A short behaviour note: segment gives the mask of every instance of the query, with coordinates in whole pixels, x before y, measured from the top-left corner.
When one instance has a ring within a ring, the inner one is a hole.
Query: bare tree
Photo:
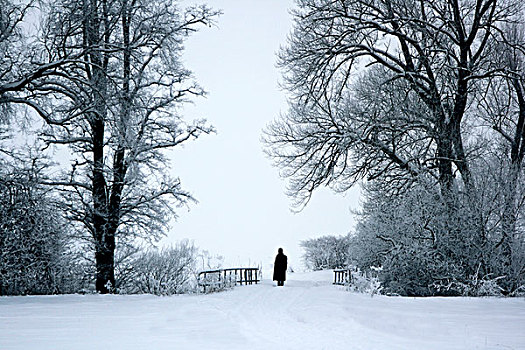
[[[523,250],[522,238],[512,226],[519,216],[521,189],[520,182],[523,145],[523,123],[520,116],[520,98],[523,88],[520,64],[524,46],[520,36],[507,29],[524,26],[523,7],[520,1],[406,0],[298,0],[293,30],[286,45],[279,53],[279,64],[284,74],[284,86],[291,94],[289,111],[265,130],[266,150],[290,180],[288,189],[297,206],[305,205],[316,188],[325,184],[343,192],[361,179],[369,180],[381,196],[372,200],[374,206],[384,201],[394,203],[392,217],[378,215],[366,223],[373,227],[369,237],[381,248],[413,256],[414,248],[423,247],[424,254],[414,261],[415,270],[423,261],[446,257],[441,264],[435,265],[435,272],[448,274],[446,264],[458,269],[450,274],[467,281],[473,276],[491,276],[495,274],[506,280],[498,282],[509,293],[521,285],[522,267],[511,273],[508,265],[519,266]],[[418,230],[408,229],[401,220],[420,211],[433,220],[432,235],[425,227],[425,218],[419,219],[422,227]],[[405,200],[422,189],[430,198],[397,215]],[[500,176],[495,165],[503,153],[511,164],[508,178]],[[507,203],[498,207],[508,219],[502,226],[495,212],[498,203]],[[494,128],[505,142],[494,143]],[[492,107],[480,118],[480,105]],[[520,243],[511,253],[511,241]],[[499,181],[489,187],[488,178]],[[385,233],[375,233],[374,228],[381,228]],[[509,152],[500,152],[502,143]],[[502,267],[501,260],[507,260],[507,267]],[[425,279],[432,281],[434,277],[428,274]],[[501,187],[510,187],[509,191],[501,191]]]
[[[58,203],[49,189],[40,184],[41,177],[45,177],[45,171],[48,166],[47,160],[40,157],[38,153],[32,154],[28,152],[30,156],[20,155],[21,158],[2,159],[2,166],[0,170],[0,295],[50,294],[57,292],[60,288],[59,276],[62,268],[62,255],[65,250],[66,225]]]
[[[413,178],[427,172],[436,177],[444,196],[453,207],[457,171],[467,192],[475,199],[475,187],[469,165],[465,136],[466,118],[473,91],[480,80],[493,76],[498,70],[487,69],[486,60],[490,58],[487,46],[489,39],[504,43],[505,34],[497,29],[519,9],[520,3],[515,1],[500,2],[493,0],[468,1],[386,0],[379,1],[299,0],[289,44],[280,51],[279,64],[284,72],[285,85],[292,95],[290,112],[271,126],[267,131],[270,153],[285,170],[284,175],[292,178],[291,193],[299,196],[299,202],[304,203],[315,188],[326,183],[340,182],[350,184],[362,177],[402,173]],[[345,171],[362,148],[375,155],[352,172]],[[384,114],[397,113],[396,124],[403,120],[404,126],[391,128],[388,119],[383,118],[387,123],[376,123],[378,113]],[[374,82],[357,87],[359,71]],[[406,101],[396,99],[390,102],[391,94],[406,95]],[[405,152],[415,145],[417,152]],[[369,121],[365,128],[361,121],[365,119]],[[393,88],[401,91],[392,94]],[[363,90],[356,97],[356,90]]]
[[[60,179],[46,183],[61,189],[69,209],[70,217],[88,231],[94,248],[97,272],[95,289],[102,293],[110,292],[115,285],[114,269],[117,240],[125,242],[139,236],[154,240],[158,238],[173,211],[172,204],[183,205],[193,198],[181,188],[180,180],[166,175],[166,160],[162,152],[214,130],[201,119],[187,125],[178,113],[177,106],[188,101],[191,96],[200,96],[205,93],[193,80],[190,72],[181,66],[180,56],[184,39],[197,30],[198,25],[211,24],[218,13],[205,6],[179,10],[174,1],[85,0],[56,2],[49,14],[42,39],[44,47],[56,58],[79,56],[78,60],[64,67],[65,74],[42,80],[35,88],[39,93],[32,96],[48,126],[41,135],[48,144],[68,146],[71,151],[71,170]]]
[[[1,0],[0,5],[0,107],[3,113],[2,119],[6,119],[14,110],[13,106],[22,106],[30,108],[50,123],[58,123],[63,121],[54,119],[38,101],[36,97],[60,93],[72,96],[64,86],[58,83],[60,78],[68,75],[65,67],[74,64],[78,64],[80,58],[85,54],[81,50],[68,55],[60,55],[42,46],[38,41],[38,28],[40,24],[36,20],[44,10],[43,2],[31,0],[12,1],[8,0]],[[53,81],[57,84],[49,83]]]
[[[502,168],[505,174],[500,180],[502,184],[504,200],[502,204],[501,221],[501,239],[495,248],[501,247],[508,266],[513,265],[513,255],[521,249],[522,234],[517,231],[516,226],[519,214],[519,206],[522,201],[520,193],[521,189],[520,183],[523,176],[523,164],[525,152],[525,24],[517,20],[508,22],[501,30],[505,32],[506,42],[491,42],[494,55],[490,65],[501,71],[501,75],[489,80],[485,86],[486,93],[478,95],[478,102],[477,106],[482,122],[497,132],[498,137],[491,142],[491,147],[502,155]]]
[[[25,35],[22,25],[30,10],[33,5],[33,1],[24,1],[16,2],[8,0],[2,0],[0,3],[0,105],[5,106],[6,101],[10,98],[9,94],[23,89],[34,77],[42,74],[44,70],[34,70],[30,63],[27,55],[23,54],[24,50],[28,49]]]
[[[290,178],[289,194],[296,198],[295,205],[300,206],[307,202],[312,192],[322,184],[328,184],[338,191],[345,191],[359,180],[365,178],[369,180],[381,179],[394,193],[408,187],[415,179],[438,178],[438,174],[431,165],[435,160],[436,145],[429,133],[431,112],[418,99],[407,84],[400,80],[384,81],[390,73],[381,67],[377,67],[360,76],[344,96],[330,101],[317,101],[305,104],[299,102],[292,105],[289,112],[284,118],[273,123],[266,129],[266,142],[270,146],[267,151],[283,169],[283,174]]]

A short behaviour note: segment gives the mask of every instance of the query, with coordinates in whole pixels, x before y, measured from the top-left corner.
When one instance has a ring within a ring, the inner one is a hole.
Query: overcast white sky
[[[301,251],[299,241],[328,234],[342,235],[350,231],[354,224],[350,209],[358,207],[358,188],[343,196],[324,189],[315,194],[311,202],[301,213],[295,214],[290,211],[291,200],[285,194],[285,182],[279,178],[279,170],[271,166],[271,162],[262,152],[261,130],[286,109],[285,93],[278,87],[280,72],[275,68],[277,50],[285,41],[292,25],[289,9],[295,4],[290,0],[207,0],[208,5],[223,10],[224,14],[219,19],[217,28],[204,28],[186,42],[185,66],[193,71],[198,81],[209,93],[208,98],[195,100],[195,105],[187,108],[185,114],[187,120],[204,117],[217,128],[217,134],[205,136],[175,152],[172,164],[173,175],[180,176],[184,188],[189,191],[198,199],[199,203],[191,206],[190,211],[179,209],[179,220],[173,224],[166,242],[188,238],[201,248],[225,256],[227,265],[268,264],[272,262],[278,247],[283,247],[292,267],[300,266]]]

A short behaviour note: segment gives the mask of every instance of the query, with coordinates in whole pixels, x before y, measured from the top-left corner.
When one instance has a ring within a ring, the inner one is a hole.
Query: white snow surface
[[[0,297],[0,349],[143,349],[390,349],[525,349],[525,300],[521,298],[415,298],[376,296],[350,293],[342,287],[331,285],[332,271],[289,274],[286,287],[275,287],[272,281],[264,280],[258,285],[240,286],[225,292],[213,294],[180,295],[171,297],[111,295],[84,295],[9,297]]]

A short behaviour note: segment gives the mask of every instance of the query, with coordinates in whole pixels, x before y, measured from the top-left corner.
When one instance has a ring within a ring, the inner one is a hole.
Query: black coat
[[[280,253],[276,256],[274,266],[273,280],[276,281],[284,281],[286,280],[287,260],[287,256],[281,253]]]

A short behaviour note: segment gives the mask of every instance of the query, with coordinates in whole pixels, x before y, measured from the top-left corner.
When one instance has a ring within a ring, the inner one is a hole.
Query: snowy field
[[[290,274],[288,284],[283,288],[274,287],[271,281],[265,280],[259,285],[237,287],[233,290],[217,294],[164,297],[149,296],[85,295],[22,297],[0,297],[0,349],[194,349],[439,349],[525,349],[525,299],[469,298],[410,298],[361,295],[347,292],[341,287],[331,285],[332,273],[328,272]]]

